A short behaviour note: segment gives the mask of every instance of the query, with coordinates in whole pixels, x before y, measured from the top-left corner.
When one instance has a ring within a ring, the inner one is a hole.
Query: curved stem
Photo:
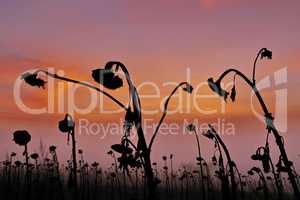
[[[132,101],[133,105],[133,109],[135,113],[136,118],[135,121],[135,125],[138,131],[138,135],[140,143],[142,143],[142,149],[144,149],[144,151],[147,147],[143,131],[141,125],[142,118],[141,111],[141,105],[139,96],[136,88],[131,80],[129,72],[123,63],[116,61],[109,61],[110,65],[116,65],[118,70],[119,66],[125,75],[127,82],[129,86],[129,98],[128,109],[130,109],[130,105]],[[140,150],[138,145],[136,148],[137,152],[138,151]]]
[[[139,96],[137,91],[130,77],[129,71],[127,69],[123,63],[116,61],[109,61],[113,64],[117,65],[118,68],[119,66],[125,75],[129,88],[129,96],[128,109],[130,109],[130,105],[132,101],[133,105],[133,108],[137,118],[135,121],[135,126],[137,127],[139,140],[143,147],[142,149],[146,149],[147,147],[143,132],[142,128],[141,127],[142,116],[141,115],[141,105]],[[133,144],[130,140],[127,140],[133,147],[138,153],[140,149]],[[144,167],[146,167],[142,156],[139,156],[141,160]]]
[[[298,186],[292,168],[292,164],[289,160],[287,154],[285,150],[284,144],[282,140],[282,137],[277,130],[273,123],[273,118],[271,113],[269,113],[268,109],[264,102],[262,97],[256,87],[255,84],[250,81],[243,73],[238,70],[231,68],[222,73],[218,80],[217,79],[216,83],[220,83],[223,78],[228,74],[231,72],[234,72],[244,80],[252,89],[255,93],[258,100],[263,110],[266,119],[266,123],[268,131],[273,133],[276,141],[276,143],[280,151],[284,164],[287,169],[289,178],[294,191],[294,195],[299,199],[300,199],[300,194]]]
[[[222,153],[221,148],[219,142],[215,136],[215,134],[214,133],[215,144],[216,142],[219,153],[219,159],[218,163],[220,170],[221,181],[222,195],[222,199],[225,200],[229,199],[229,193],[228,195],[229,189],[229,185],[227,176],[225,172],[224,162]]]
[[[261,51],[263,51],[267,48],[261,48],[258,53],[254,61],[253,68],[253,74],[252,81],[254,85],[256,84],[255,81],[256,83],[255,78],[256,64],[260,54],[263,52]]]
[[[272,114],[270,113],[269,113],[267,108],[264,102],[262,97],[256,87],[255,84],[253,84],[251,80],[247,78],[247,76],[243,74],[243,73],[236,69],[232,68],[230,68],[221,74],[221,75],[216,82],[221,82],[226,76],[227,75],[232,72],[236,73],[236,75],[237,75],[243,79],[252,89],[255,93],[263,110],[265,114],[265,115],[269,117]]]
[[[181,86],[189,84],[186,82],[182,82],[178,84],[173,90],[166,100],[164,104],[164,110],[159,122],[154,132],[149,144],[149,151],[151,151],[152,146],[159,130],[160,126],[162,125],[163,121],[167,114],[168,105],[170,100],[172,97]]]
[[[87,83],[86,83],[76,80],[65,77],[60,76],[56,74],[51,73],[45,70],[38,70],[34,73],[44,72],[43,73],[50,77],[68,82],[69,82],[81,85],[97,91],[103,94],[109,98],[121,107],[122,107],[126,112],[128,108],[124,105],[118,100],[112,96],[108,93],[104,91],[99,88],[94,86]]]
[[[116,61],[111,61],[106,64],[109,64],[110,62],[110,65],[116,65],[118,70],[119,66],[125,75],[129,88],[129,98],[128,98],[129,100],[128,105],[130,105],[132,100],[132,97],[134,93],[134,85],[130,77],[130,75],[127,69],[123,63]]]
[[[228,150],[225,144],[222,140],[220,136],[219,137],[218,133],[216,133],[214,134],[216,138],[222,147],[225,153],[227,160],[227,161],[229,165],[230,174],[232,190],[232,198],[235,199],[236,199],[236,191],[237,187],[235,179],[233,166],[233,162],[231,158]]]
[[[129,106],[132,100],[133,107],[133,111],[135,115],[135,117],[134,122],[138,137],[138,141],[137,148],[138,152],[142,150],[143,161],[144,159],[144,164],[143,166],[145,171],[145,175],[147,179],[147,183],[149,190],[149,199],[156,199],[156,195],[155,188],[156,186],[154,182],[154,175],[153,173],[150,152],[148,149],[144,133],[142,126],[142,120],[141,105],[139,96],[137,90],[131,80],[127,68],[122,63],[118,62],[114,62],[112,63],[117,65],[117,67],[121,67],[122,70],[126,76],[127,81],[129,85],[130,91],[130,97]]]

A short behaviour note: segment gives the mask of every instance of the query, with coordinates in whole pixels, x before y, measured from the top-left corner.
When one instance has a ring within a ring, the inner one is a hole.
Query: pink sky
[[[152,1],[122,0],[100,1],[51,1],[45,2],[29,0],[31,1],[8,1],[0,3],[0,64],[2,71],[0,82],[0,88],[3,98],[0,108],[0,157],[4,158],[6,152],[15,151],[20,148],[12,143],[12,132],[17,129],[28,129],[32,135],[32,151],[38,150],[38,144],[40,139],[49,145],[54,143],[58,145],[63,157],[68,157],[70,147],[66,147],[66,137],[60,135],[57,129],[57,123],[64,115],[57,113],[57,106],[54,114],[33,115],[22,112],[15,104],[13,96],[13,85],[18,76],[26,70],[38,67],[53,67],[57,70],[64,70],[65,74],[74,78],[92,82],[90,75],[92,69],[103,66],[108,60],[119,60],[127,66],[137,86],[148,80],[160,86],[161,98],[141,101],[145,108],[158,108],[164,96],[168,95],[172,87],[162,85],[167,82],[180,82],[186,80],[186,68],[191,69],[191,82],[195,86],[212,76],[215,77],[232,65],[250,76],[254,57],[261,47],[267,47],[273,51],[273,61],[260,61],[257,70],[257,80],[261,79],[284,67],[288,69],[288,82],[279,86],[273,85],[262,93],[272,112],[275,113],[275,93],[277,89],[288,88],[288,131],[284,135],[288,153],[298,167],[299,161],[297,143],[300,138],[298,133],[299,125],[299,101],[298,84],[300,45],[299,39],[300,32],[299,21],[300,15],[299,10],[300,2],[296,0],[283,1],[233,0],[220,1],[216,0],[190,0],[184,1],[174,0]],[[237,162],[244,167],[248,167],[250,155],[258,145],[262,145],[265,135],[264,126],[253,114],[250,108],[250,89],[238,82],[238,100],[234,104],[228,103],[225,114],[205,115],[201,114],[193,107],[189,113],[182,114],[177,113],[166,119],[170,124],[173,120],[180,124],[184,119],[198,119],[203,123],[213,122],[220,117],[236,125],[236,136],[223,136]],[[177,136],[162,136],[156,143],[157,147],[154,152],[155,161],[165,154],[174,153],[180,162],[194,161],[196,153],[194,137],[181,134]],[[78,137],[78,146],[84,149],[90,161],[97,160],[107,164],[108,160],[105,154],[111,144],[119,142],[120,136],[111,136],[101,140],[96,136],[82,136]],[[22,91],[24,102],[29,105],[39,107],[47,105],[47,91],[23,86]],[[97,123],[119,121],[123,114],[112,115],[97,113],[82,115],[75,115],[77,119],[86,118]],[[199,100],[196,104],[218,109],[219,101]],[[77,96],[78,105],[85,106],[87,102],[85,90],[79,90]],[[212,145],[202,137],[202,143],[206,158],[209,159]],[[112,94],[126,102],[126,88]],[[206,86],[197,94],[211,94]],[[146,115],[145,118],[157,120],[160,115]],[[154,91],[145,88],[140,94],[148,94]],[[110,108],[114,107],[105,99],[103,104]],[[187,96],[181,106],[186,105],[190,100]],[[171,107],[177,105],[179,101],[173,100]],[[178,148],[179,142],[182,148]]]

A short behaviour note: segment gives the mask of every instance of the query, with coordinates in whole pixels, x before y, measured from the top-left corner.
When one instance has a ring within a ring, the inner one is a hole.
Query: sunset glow
[[[67,77],[85,81],[100,87],[91,77],[91,70],[105,66],[106,61],[117,60],[126,65],[140,93],[143,108],[146,112],[143,117],[156,125],[161,115],[163,102],[178,82],[190,81],[195,90],[191,96],[180,90],[170,104],[169,110],[178,110],[166,117],[166,124],[175,122],[179,124],[178,136],[168,135],[160,135],[155,144],[154,160],[158,160],[163,154],[176,153],[176,165],[186,162],[193,162],[196,155],[195,149],[185,148],[195,144],[192,136],[184,134],[184,121],[192,121],[196,119],[202,124],[213,122],[226,126],[231,122],[235,127],[235,135],[224,135],[224,139],[232,151],[232,156],[239,160],[239,165],[243,170],[252,161],[248,159],[255,150],[255,145],[263,141],[265,134],[265,125],[254,114],[251,108],[251,91],[241,80],[237,80],[237,102],[225,104],[221,98],[215,96],[205,83],[209,77],[217,77],[225,70],[231,67],[235,67],[251,77],[253,61],[258,50],[265,46],[273,51],[273,60],[260,60],[257,69],[257,82],[270,76],[271,86],[261,91],[272,113],[276,114],[276,98],[280,89],[287,89],[287,130],[283,131],[288,153],[295,164],[296,168],[300,167],[298,154],[299,128],[299,87],[300,43],[298,39],[300,34],[299,18],[299,0],[280,1],[236,0],[166,0],[138,1],[134,0],[124,1],[119,0],[103,1],[17,1],[13,0],[0,2],[0,65],[2,72],[0,83],[2,100],[0,107],[0,158],[13,150],[8,143],[12,140],[12,132],[16,129],[26,129],[31,132],[33,138],[31,144],[33,151],[38,151],[40,139],[48,146],[55,143],[65,160],[70,157],[65,135],[58,135],[57,123],[67,111],[70,86],[59,81],[53,81],[53,90],[33,88],[21,83],[21,96],[23,103],[32,108],[48,108],[49,94],[53,95],[53,111],[38,115],[23,112],[15,101],[14,92],[15,83],[25,71],[39,68],[44,69],[52,68]],[[112,135],[101,139],[100,135],[85,135],[78,135],[78,144],[85,152],[89,161],[97,160],[106,165],[110,165],[106,153],[110,145],[120,141],[120,136]],[[74,113],[75,120],[78,124],[80,119],[87,119],[90,123],[107,124],[112,122],[121,123],[125,113],[121,112],[109,114],[103,111],[118,109],[116,105],[97,94],[97,101],[90,113]],[[86,108],[90,103],[90,91],[79,87],[74,94],[74,101],[78,108]],[[124,80],[125,87],[116,91],[106,90],[125,104],[128,102],[128,87]],[[287,67],[287,82],[276,85],[274,76],[275,72]],[[210,155],[211,146],[207,140],[201,139],[204,155]],[[253,98],[255,111],[262,113],[257,101]],[[148,141],[155,126],[147,130]],[[205,114],[202,110],[216,110],[211,114]],[[276,158],[278,152],[272,149]],[[227,79],[227,84],[233,80]]]

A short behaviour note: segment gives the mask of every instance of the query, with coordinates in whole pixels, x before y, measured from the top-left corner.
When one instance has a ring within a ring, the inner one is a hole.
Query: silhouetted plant
[[[163,156],[162,158],[164,163],[163,170],[165,178],[165,183],[167,194],[168,197],[170,193],[170,185],[169,178],[169,174],[168,169],[169,171],[168,164],[167,160],[168,160],[167,156]]]
[[[229,189],[229,185],[228,176],[225,169],[223,157],[222,152],[222,148],[227,158],[227,164],[229,167],[229,172],[231,183],[231,191],[232,199],[236,199],[237,186],[236,185],[234,169],[235,164],[232,160],[230,156],[229,152],[225,144],[220,137],[214,128],[209,124],[209,128],[203,135],[209,139],[214,141],[215,145],[215,146],[218,150],[219,154],[219,162],[218,160],[219,167],[219,171],[215,171],[217,172],[217,178],[218,176],[221,180],[222,190],[223,195],[222,199],[228,199],[229,197],[228,191]],[[215,152],[212,158],[212,161],[215,165],[217,163],[217,159],[215,156]]]
[[[132,126],[134,126],[137,132],[138,137],[138,141],[136,145],[136,154],[140,159],[140,161],[145,171],[146,178],[149,191],[149,198],[155,199],[155,192],[156,184],[154,178],[152,169],[150,156],[151,152],[151,148],[160,126],[164,119],[167,113],[168,104],[171,98],[176,91],[181,87],[182,87],[185,92],[191,93],[193,89],[191,85],[186,82],[181,83],[173,90],[171,94],[167,99],[165,103],[164,111],[159,123],[148,146],[145,139],[144,132],[142,126],[142,117],[140,99],[137,91],[131,79],[128,71],[126,67],[121,62],[111,61],[106,63],[105,67],[103,68],[93,70],[92,75],[93,79],[98,83],[109,89],[117,89],[123,86],[123,82],[117,73],[120,69],[124,74],[126,78],[129,88],[129,99],[128,106],[126,106],[119,101],[108,93],[90,84],[86,83],[76,80],[60,76],[56,74],[51,73],[45,70],[38,70],[33,73],[27,73],[23,74],[22,79],[31,86],[44,87],[46,82],[42,79],[38,77],[39,73],[42,73],[52,78],[77,84],[90,88],[105,95],[118,105],[126,111],[125,120],[125,126],[127,126],[125,134],[128,134]]]
[[[145,174],[147,178],[148,186],[149,190],[149,194],[151,198],[155,198],[155,183],[152,169],[150,156],[151,148],[160,126],[163,120],[166,115],[167,111],[166,111],[169,101],[178,88],[185,86],[184,89],[185,91],[190,92],[192,91],[192,87],[186,82],[179,84],[173,91],[167,100],[166,100],[164,113],[152,137],[148,148],[146,143],[143,130],[141,124],[142,117],[141,114],[141,107],[139,97],[136,89],[132,82],[129,74],[126,68],[122,63],[118,62],[108,62],[105,67],[102,71],[98,70],[93,72],[93,78],[98,82],[103,83],[104,86],[111,89],[111,84],[107,83],[110,78],[113,83],[115,78],[117,80],[117,84],[112,84],[114,89],[122,86],[121,82],[116,75],[111,76],[111,71],[117,72],[120,68],[124,73],[129,86],[129,100],[130,100],[127,110],[126,108],[125,123],[125,132],[124,136],[126,140],[125,143],[132,145],[128,139],[130,130],[133,125],[136,127],[138,135],[138,142],[136,146],[136,155],[141,158],[141,163],[145,170]],[[95,78],[95,74],[103,75],[100,73],[107,73],[103,70],[109,70],[107,77],[100,77],[99,80]],[[132,100],[133,111],[131,110],[131,106],[130,104]],[[113,66],[116,66],[114,70],[113,71]],[[123,156],[127,154],[123,152]]]
[[[253,70],[253,74],[252,81],[245,75],[237,69],[232,68],[227,70],[223,73],[220,76],[215,82],[213,78],[208,78],[208,84],[211,89],[222,97],[226,100],[229,93],[221,87],[221,82],[226,76],[232,72],[234,73],[234,77],[237,76],[247,83],[255,94],[261,106],[265,116],[265,122],[268,133],[273,133],[274,136],[281,155],[284,166],[288,175],[296,197],[300,200],[300,194],[298,186],[296,181],[296,177],[292,169],[293,164],[288,158],[281,135],[279,133],[274,124],[274,117],[272,116],[263,100],[263,99],[256,86],[255,75],[255,70],[257,61],[259,56],[263,59],[264,58],[272,59],[272,52],[266,48],[262,48],[258,53],[254,62]],[[234,90],[235,93],[235,88]],[[235,87],[235,83],[234,86]]]
[[[112,62],[108,62],[110,63],[107,63],[104,69],[97,69],[92,71],[92,76],[94,80],[109,89],[117,89],[123,86],[123,80],[113,71],[113,67],[114,63]],[[117,64],[117,68],[120,67]],[[117,71],[118,69],[116,69],[116,70]]]
[[[267,185],[266,179],[264,175],[260,169],[261,168],[255,167],[254,167],[252,168],[248,171],[248,173],[251,177],[252,176],[256,173],[259,177],[258,187],[257,185],[256,190],[257,191],[263,191],[264,195],[264,199],[267,200],[269,199],[269,193]]]
[[[120,180],[118,174],[119,174],[119,170],[117,162],[117,159],[114,152],[111,150],[106,153],[109,155],[113,158],[113,162],[115,162],[111,165],[114,167],[114,174],[117,176],[115,177],[116,179],[119,195],[120,194],[122,193],[121,189],[121,185]],[[116,145],[112,145],[111,148],[115,151],[122,154],[124,151],[123,152],[123,147],[121,147],[122,145],[121,146],[118,144],[114,144]],[[124,167],[122,163],[122,166],[120,163],[120,168]],[[123,162],[120,159],[121,163]]]
[[[145,180],[144,171],[139,168],[133,168],[129,167],[129,173],[128,182],[121,181],[121,185],[123,189],[119,193],[117,179],[120,174],[120,168],[118,173],[115,172],[115,166],[114,162],[104,173],[104,179],[103,185],[101,179],[101,169],[99,169],[99,163],[94,162],[90,165],[84,160],[81,167],[77,171],[83,174],[83,183],[79,188],[79,197],[83,199],[145,199],[144,188]],[[163,156],[163,164],[161,170],[162,173],[157,173],[158,176],[155,176],[155,181],[161,182],[158,178],[164,179],[157,192],[162,199],[195,199],[199,190],[197,186],[201,186],[200,178],[200,170],[189,164],[185,165],[174,172],[174,192],[172,196],[170,191],[166,192],[170,186],[166,181],[166,170],[170,177],[170,158],[174,156]],[[56,147],[53,145],[48,148],[51,149],[51,159],[45,158],[44,164],[39,166],[41,177],[39,184],[33,183],[31,188],[32,194],[31,199],[63,199],[63,196],[56,196],[61,193],[66,195],[66,199],[74,199],[70,194],[68,189],[63,190],[64,186],[68,186],[63,184],[62,187],[58,187],[58,172],[60,172],[64,181],[64,175],[68,175],[69,171],[73,172],[72,165],[72,160],[68,161],[68,165],[60,168],[56,156]],[[25,176],[22,176],[26,166],[16,160],[13,166],[11,163],[9,153],[6,160],[0,163],[0,169],[3,173],[0,176],[1,189],[6,185],[10,188],[10,192],[6,194],[5,199],[17,199],[24,196],[27,186],[19,187]],[[259,177],[258,170],[254,168],[250,173],[252,176],[241,175],[235,166],[235,172],[239,177],[241,183],[246,188],[246,199],[259,199],[264,198],[275,199],[276,196],[272,193],[270,189],[276,190],[275,182],[274,178],[269,175],[265,177],[266,184],[264,185],[263,178]],[[210,177],[207,163],[202,159],[204,170],[204,180],[207,181],[207,191],[206,199],[219,199],[219,184],[214,184],[214,177]],[[11,184],[2,181],[7,181],[7,171],[10,166],[13,168],[12,172],[13,178]],[[220,161],[218,153],[214,153],[217,166]],[[230,175],[223,162],[225,176]],[[29,164],[29,171],[34,170],[34,163]],[[135,183],[131,181],[133,172],[135,172]],[[285,193],[284,199],[290,199],[289,193]],[[283,176],[284,185],[288,184],[288,180]],[[216,171],[216,175],[220,178],[220,168]],[[124,193],[125,186],[129,191]],[[153,163],[155,169],[158,163]],[[265,185],[268,190],[268,195],[266,192]],[[180,185],[178,190],[176,184]],[[99,182],[94,181],[98,178]],[[10,194],[12,191],[15,195]],[[197,164],[199,166],[199,158]],[[44,167],[46,171],[43,173]],[[18,173],[20,176],[18,180]],[[92,190],[89,189],[91,185]]]
[[[84,199],[85,193],[85,169],[84,165],[85,165],[83,157],[83,151],[84,150],[80,149],[79,148],[78,153],[80,157],[79,161],[79,165],[77,169],[77,173],[78,172],[80,176],[79,177],[79,184],[81,188],[81,189],[80,193],[81,192],[80,196],[81,194],[81,199]]]
[[[8,184],[10,184],[11,180],[12,169],[12,165],[14,161],[15,160],[13,160],[16,155],[15,151],[14,153],[13,151],[10,155],[9,162],[5,163],[8,165],[8,170],[7,174]]]
[[[34,153],[30,155],[31,159],[33,159],[35,164],[36,178],[36,183],[40,182],[39,181],[39,166],[38,161],[39,155],[36,153]]]
[[[57,182],[58,184],[58,190],[61,199],[64,199],[65,197],[63,190],[63,186],[60,173],[59,164],[57,155],[56,150],[56,146],[52,145],[49,148],[50,153],[52,157],[52,163],[53,171],[51,178],[53,182]],[[50,161],[50,159],[46,159],[48,160],[45,162],[49,163]]]
[[[71,134],[72,146],[72,159],[73,163],[72,169],[73,169],[72,173],[73,179],[74,193],[74,198],[76,199],[78,198],[77,171],[77,165],[76,152],[76,148],[75,129],[75,123],[72,118],[71,115],[67,114],[66,113],[64,120],[60,121],[58,127],[61,132],[69,134],[68,135],[68,141]]]
[[[26,168],[27,170],[26,171],[28,172],[28,163],[29,165],[28,161],[29,157],[28,156],[28,150],[27,145],[30,141],[31,139],[31,135],[25,130],[18,130],[13,133],[13,139],[17,145],[24,146],[25,148],[23,155],[25,156]]]
[[[265,173],[271,172],[270,171],[270,161],[269,150],[267,148],[263,147],[259,147],[256,151],[256,153],[251,156],[251,159],[254,160],[258,160],[262,162],[262,165]]]
[[[26,73],[22,75],[22,79],[28,84],[32,86],[42,87],[44,90],[46,82],[43,80],[37,77],[39,75],[36,73],[32,74],[28,73]]]
[[[194,133],[196,139],[198,152],[198,157],[196,159],[199,163],[200,169],[201,183],[202,199],[205,199],[206,198],[206,194],[204,180],[203,163],[202,163],[204,159],[202,157],[201,152],[200,143],[196,128],[194,124],[190,124],[186,127],[187,129],[187,130],[193,133]]]
[[[213,199],[213,195],[214,195],[212,192],[212,186],[213,188],[212,181],[210,174],[210,170],[208,165],[206,161],[203,158],[203,166],[205,167],[206,171],[207,188],[208,192],[207,199]],[[197,163],[198,165],[201,163]]]
[[[170,177],[171,177],[170,180],[170,192],[172,196],[174,193],[174,176],[175,178],[173,164],[174,155],[172,154],[171,153],[169,157],[170,159],[170,168],[171,172]]]
[[[195,133],[199,154],[196,159],[198,167],[204,168],[200,170],[192,168],[184,168],[173,174],[173,154],[163,157],[164,163],[159,174],[157,162],[152,163],[150,158],[151,150],[160,127],[167,113],[168,104],[173,94],[180,88],[187,92],[191,93],[193,89],[192,86],[185,82],[179,84],[165,101],[163,113],[151,139],[149,145],[147,145],[144,135],[143,129],[141,125],[142,117],[140,101],[136,89],[131,80],[128,71],[122,63],[116,62],[108,62],[104,68],[93,70],[92,77],[96,82],[102,84],[105,88],[115,90],[123,86],[123,81],[119,73],[121,69],[124,73],[129,86],[129,101],[127,106],[126,106],[106,92],[92,85],[39,70],[32,74],[27,73],[23,75],[24,81],[30,85],[44,88],[46,83],[43,79],[39,76],[41,72],[53,78],[74,83],[91,88],[107,96],[125,110],[124,131],[120,143],[111,146],[112,150],[107,153],[114,158],[114,162],[108,170],[102,173],[98,167],[99,163],[95,162],[90,165],[83,158],[83,151],[79,149],[78,153],[81,158],[79,161],[79,167],[74,167],[74,161],[73,157],[77,153],[72,143],[72,159],[60,169],[56,156],[56,147],[52,145],[49,149],[53,157],[52,161],[46,159],[40,154],[41,159],[45,164],[38,165],[36,156],[29,156],[35,161],[36,169],[39,167],[42,175],[43,169],[45,170],[47,179],[49,182],[41,193],[46,192],[50,194],[48,199],[52,199],[57,198],[51,193],[55,193],[53,183],[57,182],[56,173],[62,172],[62,180],[64,180],[64,173],[68,174],[70,171],[70,183],[74,186],[74,174],[81,173],[79,196],[83,199],[90,199],[89,195],[94,194],[92,198],[111,199],[140,199],[139,194],[143,195],[146,200],[146,193],[149,200],[155,199],[155,187],[165,178],[158,190],[168,190],[166,198],[178,199],[191,199],[201,182],[207,181],[207,190],[205,199],[209,198],[211,189],[212,199],[219,189],[219,185],[214,185],[215,178],[209,175],[209,166],[202,157],[200,151],[200,146],[197,134],[194,127],[186,127],[191,131]],[[215,173],[221,181],[223,194],[223,198],[230,198],[228,191],[230,186],[234,180],[229,182],[228,176],[236,174],[238,176],[242,192],[244,187],[251,188],[253,179],[246,182],[233,161],[226,154],[228,163],[224,164],[222,148],[226,152],[223,148],[221,143],[215,135],[218,135],[212,127],[204,135],[214,141],[216,149],[212,158],[212,163],[219,168]],[[285,157],[281,155],[277,164],[273,166],[268,145],[260,147],[259,154],[260,158],[256,160],[261,161],[265,172],[272,170],[274,178],[267,176],[266,180],[272,183],[281,182],[280,173],[290,173],[285,161]],[[20,175],[21,181],[22,179],[23,168],[31,172],[35,165],[29,163],[24,165],[20,162],[16,161],[13,166],[13,156],[8,154],[6,161],[2,163],[3,167],[3,177],[8,178],[10,172]],[[209,86],[226,100],[230,97],[231,101],[236,101],[236,78],[241,76],[237,70],[231,70],[234,72],[233,81],[233,86],[230,93],[221,88],[221,80],[216,82],[211,78],[209,81]],[[59,123],[59,129],[70,136],[74,123],[69,123],[70,118],[67,117]],[[272,53],[265,48],[258,55],[255,61],[253,77],[255,77],[255,66],[258,58],[272,58]],[[273,120],[271,115],[266,117],[266,122],[268,131],[273,133]],[[131,133],[132,129],[136,129],[138,134],[138,139],[136,145],[131,138]],[[259,180],[257,190],[266,193],[262,180]],[[288,162],[294,176],[298,177],[291,161]],[[254,168],[250,173],[264,174]],[[40,186],[36,185],[30,189],[33,191],[39,190]],[[123,181],[118,180],[121,176],[123,171]],[[131,180],[135,172],[135,182]],[[202,195],[206,191],[204,187],[202,191]],[[98,190],[98,186],[101,191],[99,195]],[[95,189],[90,191],[90,186]],[[201,181],[197,182],[197,176]],[[284,179],[285,183],[290,179]],[[179,190],[177,194],[177,182]],[[133,189],[134,193],[127,189]],[[144,190],[139,193],[138,189]],[[102,185],[102,174],[104,178]],[[41,175],[41,182],[42,184],[43,178]],[[97,182],[100,176],[100,183]],[[255,85],[255,80],[251,81]],[[256,92],[256,87],[252,88]],[[12,166],[14,170],[9,170]],[[62,195],[59,199],[63,199]]]
[[[260,52],[258,52],[253,65],[253,72],[252,81],[255,85],[256,82],[255,77],[256,66],[259,56],[262,60],[263,58],[272,59],[272,51],[271,51],[266,48],[263,48],[258,51]]]
[[[28,149],[27,145],[30,141],[31,139],[31,135],[27,132],[29,131],[23,130],[18,130],[13,133],[13,139],[15,143],[21,146],[25,146],[23,147],[25,148],[23,154],[25,157],[26,172],[25,183],[27,187],[26,198],[29,199],[30,197],[30,169],[29,162]]]
[[[263,168],[263,169],[265,173],[269,173],[271,169],[274,178],[276,189],[278,193],[278,197],[279,199],[283,199],[282,189],[282,185],[280,175],[281,171],[279,170],[276,174],[275,168],[272,161],[270,154],[269,145],[268,138],[269,140],[269,134],[271,133],[267,133],[266,142],[264,147],[262,146],[257,149],[255,154],[252,155],[251,158],[253,160],[261,161]],[[279,165],[277,168],[278,169]]]
[[[101,173],[98,172],[98,168],[99,164],[98,162],[93,162],[91,165],[94,171],[94,178],[95,176],[94,181],[94,188],[93,192],[94,198],[95,200],[97,195],[98,182],[98,178],[99,174],[101,175]],[[101,184],[100,187],[102,186]]]
[[[14,162],[15,166],[15,176],[16,180],[15,178],[16,192],[16,199],[19,199],[20,187],[20,181],[21,167],[22,163],[18,160]]]
[[[97,162],[95,162],[90,165],[93,167],[95,175],[95,186],[97,186],[98,182],[98,169],[99,163]]]
[[[38,168],[38,161],[39,155],[36,153],[34,153],[29,156],[35,161],[35,166],[37,170]]]

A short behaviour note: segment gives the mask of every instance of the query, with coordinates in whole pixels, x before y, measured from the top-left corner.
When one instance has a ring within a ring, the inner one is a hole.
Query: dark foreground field
[[[125,200],[138,199],[147,199],[148,194],[146,182],[142,168],[129,168],[128,173],[119,169],[114,162],[110,168],[103,170],[98,163],[87,164],[84,160],[80,160],[77,172],[78,180],[78,190],[76,194],[72,172],[72,164],[70,161],[64,165],[60,165],[54,156],[52,159],[46,158],[42,162],[32,159],[27,176],[26,174],[26,165],[18,161],[4,161],[1,166],[1,175],[0,180],[1,194],[1,199],[42,199],[46,200],[61,199],[83,199],[87,200],[102,199],[106,199],[110,200],[117,199]],[[170,159],[165,157],[165,163],[162,167],[154,163],[154,171],[157,182],[156,196],[160,199],[176,199],[180,200],[197,199],[222,199],[223,194],[221,180],[218,176],[218,167],[212,165],[209,167],[205,164],[206,169],[202,181],[197,165],[193,166],[188,165],[176,170],[170,166]],[[249,174],[241,175],[240,180],[237,176],[237,199],[279,199],[271,174],[264,174],[264,177],[257,176],[253,173],[249,172]],[[292,191],[289,185],[287,178],[281,176],[283,199],[293,199]],[[228,191],[230,194],[231,187],[229,184]],[[205,186],[203,192],[202,182]]]

